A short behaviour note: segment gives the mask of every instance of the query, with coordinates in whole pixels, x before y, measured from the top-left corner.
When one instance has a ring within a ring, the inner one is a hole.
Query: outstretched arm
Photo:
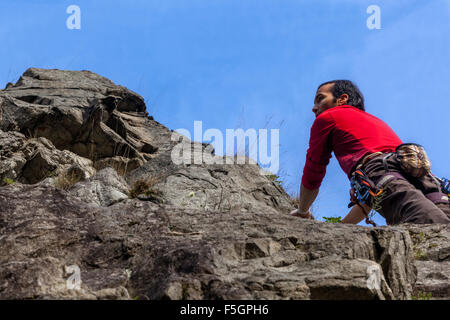
[[[293,215],[299,216],[303,218],[310,218],[311,214],[309,210],[311,206],[318,194],[321,183],[325,175],[327,166],[331,157],[332,147],[330,134],[332,133],[335,126],[335,120],[329,115],[325,115],[318,116],[312,125],[308,150],[307,150],[305,166],[304,165],[300,193],[299,208],[290,213]]]
[[[361,207],[357,205],[354,205],[350,212],[347,215],[342,221],[342,223],[351,224],[356,224],[366,218],[366,216]],[[366,212],[370,212],[371,208],[368,206],[364,204],[363,206],[366,211]]]
[[[298,216],[304,218],[309,218],[313,217],[309,209],[316,198],[318,194],[319,190],[320,189],[316,189],[312,190],[308,189],[302,184],[301,183],[300,194],[299,207],[295,210],[290,213],[291,215]]]
[[[301,183],[300,193],[299,210],[302,212],[308,211],[316,198],[318,194],[319,190],[318,188],[313,190],[311,190],[307,188],[302,184]]]

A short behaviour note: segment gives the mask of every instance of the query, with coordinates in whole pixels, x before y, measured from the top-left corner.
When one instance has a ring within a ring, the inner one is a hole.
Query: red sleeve
[[[326,112],[318,116],[315,120],[312,126],[310,136],[309,146],[306,157],[306,162],[303,170],[302,183],[307,189],[313,190],[319,188],[326,172],[326,167],[328,164],[331,157],[332,147],[330,134],[335,127],[335,122],[329,113]]]

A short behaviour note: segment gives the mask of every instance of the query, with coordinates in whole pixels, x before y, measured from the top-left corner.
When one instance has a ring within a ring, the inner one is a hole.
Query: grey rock
[[[0,130],[0,185],[5,185],[4,179],[6,178],[23,183],[33,184],[39,182],[48,177],[55,177],[59,175],[78,175],[82,179],[88,178],[94,174],[95,170],[92,163],[89,159],[83,158],[67,150],[58,150],[50,141],[43,137],[35,138],[27,138],[22,134],[18,132],[4,132]]]
[[[124,179],[120,177],[114,169],[109,167],[99,171],[91,178],[85,181],[79,182],[72,187],[69,191],[71,194],[88,203],[95,204],[99,206],[108,206],[128,198],[129,187]]]
[[[30,68],[22,76],[16,84],[0,91],[0,128],[4,131],[18,131],[30,137],[45,137],[61,150],[68,150],[99,163],[98,169],[104,168],[104,162],[115,161],[118,167],[132,170],[160,149],[165,150],[172,144],[170,140],[170,130],[149,119],[146,112],[144,100],[139,95],[100,76],[88,71],[67,71]],[[120,161],[122,156],[127,161]],[[126,164],[131,161],[131,165]]]
[[[347,225],[339,225],[300,219],[287,215],[262,212],[208,211],[189,209],[133,199],[127,199],[106,207],[86,203],[70,193],[50,186],[14,184],[0,188],[0,248],[3,254],[0,258],[0,298],[57,298],[90,299],[99,298],[182,299],[409,299],[416,276],[408,232],[399,228],[371,228]],[[77,265],[81,269],[81,290],[69,290],[65,287],[68,275],[63,272],[64,266]],[[370,267],[379,270],[379,286],[371,288],[368,284]],[[105,289],[113,290],[110,295],[102,295]]]
[[[193,160],[191,164],[181,164],[177,165],[173,163],[170,152],[164,152],[150,159],[143,165],[127,174],[126,178],[131,187],[139,180],[155,178],[159,181],[155,186],[162,193],[166,204],[186,209],[212,210],[246,212],[262,211],[277,214],[281,212],[288,213],[293,209],[293,204],[289,197],[279,185],[267,177],[258,165],[251,163],[248,158],[244,164],[237,164],[236,159],[231,159],[229,164],[225,163],[229,157],[210,155],[224,164],[195,164]],[[195,157],[195,142],[191,146],[193,157]],[[206,147],[201,146],[201,153],[207,152]]]
[[[445,224],[423,225],[406,224],[402,226],[409,231],[413,244],[413,250],[415,259],[415,263],[418,273],[418,279],[415,285],[414,292],[414,296],[418,298],[422,296],[427,296],[431,294],[431,299],[450,299],[450,226]]]
[[[210,145],[191,142],[185,137],[173,132],[147,116],[143,99],[139,95],[100,76],[88,71],[67,71],[30,68],[22,76],[17,83],[0,92],[0,128],[11,134],[22,134],[22,138],[35,137],[47,142],[63,152],[73,152],[86,161],[92,160],[94,169],[100,170],[104,168],[111,167],[124,176],[131,189],[137,181],[156,177],[159,181],[155,187],[162,194],[162,198],[149,197],[141,194],[139,199],[166,203],[183,208],[194,208],[202,210],[242,211],[246,212],[258,210],[275,213],[282,212],[286,213],[294,208],[289,197],[279,185],[267,178],[256,164],[250,164],[249,159],[244,159],[244,164],[238,164],[238,159],[231,159],[230,164],[226,164],[228,157],[215,156]],[[47,161],[42,161],[39,156],[28,166],[18,157],[15,167],[33,168],[33,179],[19,179],[23,183],[36,183],[43,180],[49,175],[54,175]],[[172,158],[174,151],[181,141],[193,149],[190,164],[175,164]],[[206,164],[202,159],[198,165],[194,159],[208,156],[216,162],[224,164]],[[88,175],[83,175],[80,181],[90,177],[94,173],[91,169]],[[72,168],[65,176],[72,177],[76,168]],[[63,181],[63,188],[70,188],[72,183]],[[2,166],[12,167],[6,162]]]

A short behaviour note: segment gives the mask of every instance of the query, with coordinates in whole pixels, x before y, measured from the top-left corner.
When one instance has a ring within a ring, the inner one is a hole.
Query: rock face
[[[131,188],[136,181],[152,178],[157,180],[155,187],[163,193],[164,202],[184,208],[229,210],[262,210],[274,212],[287,212],[292,208],[291,201],[283,190],[265,176],[257,165],[213,165],[195,164],[194,158],[199,154],[206,154],[225,163],[225,157],[214,156],[208,146],[191,142],[163,126],[147,115],[143,98],[131,91],[89,71],[71,71],[49,70],[31,68],[24,73],[17,83],[0,92],[0,129],[9,133],[0,133],[0,138],[8,150],[1,152],[0,181],[7,178],[25,183],[37,183],[49,171],[52,176],[61,172],[49,170],[57,165],[39,158],[26,167],[40,172],[25,179],[17,172],[24,163],[23,156],[9,156],[11,152],[21,147],[26,139],[38,138],[45,142],[41,149],[47,148],[52,150],[40,152],[49,153],[61,150],[80,162],[82,158],[83,180],[93,175],[92,166],[97,170],[107,167],[112,167],[127,180]],[[188,144],[192,151],[192,164],[175,164],[172,160],[172,151],[182,142]]]
[[[77,173],[84,179],[93,175],[95,171],[90,160],[79,156],[67,150],[57,150],[50,141],[43,137],[35,138],[27,138],[22,134],[18,132],[4,132],[0,130],[0,185],[5,185],[4,178],[29,184],[36,183],[48,177],[62,174],[69,175]]]
[[[92,72],[28,69],[16,84],[9,84],[0,96],[0,299],[134,299],[409,299],[420,292],[431,292],[433,297],[448,298],[448,229],[444,226],[420,226],[371,228],[306,220],[286,215],[293,207],[291,199],[277,183],[268,178],[256,164],[219,164],[233,159],[216,156],[209,145],[193,143],[148,117],[143,99],[138,95]],[[192,150],[188,163],[174,161],[173,156],[181,145]],[[210,158],[214,164],[197,163],[198,156]],[[418,257],[418,248],[427,252],[427,260]],[[415,238],[425,233],[423,244]]]
[[[128,199],[129,186],[128,185],[123,178],[118,175],[115,170],[109,167],[99,171],[97,174],[88,180],[77,183],[71,188],[68,190],[71,194],[87,203],[106,207],[123,200]]]
[[[433,225],[421,226],[413,225],[405,225],[409,232],[413,243],[413,250],[416,261],[415,263],[418,271],[418,280],[416,283],[414,297],[420,298],[445,299],[450,299],[450,227],[447,225],[440,225]]]
[[[129,198],[106,208],[80,200],[68,192],[46,185],[13,184],[0,189],[1,219],[2,236],[0,244],[3,253],[0,259],[0,298],[92,298],[207,299],[406,299],[411,295],[415,278],[414,261],[408,232],[400,229],[370,228],[330,224],[264,212],[252,213],[209,211],[182,209]],[[67,290],[66,283],[69,276],[63,271],[73,265],[80,267],[81,290]],[[379,287],[367,285],[372,273],[379,282]]]
[[[31,68],[26,71],[15,85],[8,86],[0,95],[0,128],[4,131],[17,131],[29,137],[44,137],[51,141],[60,150],[68,150],[96,162],[99,167],[113,162],[121,165],[121,170],[131,170],[141,165],[157,151],[159,146],[170,145],[169,130],[151,130],[157,124],[148,120],[143,98],[133,92],[89,71],[66,71],[37,69]]]

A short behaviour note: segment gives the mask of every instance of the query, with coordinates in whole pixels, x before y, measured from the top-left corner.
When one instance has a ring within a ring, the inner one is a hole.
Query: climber
[[[291,214],[302,218],[313,218],[310,208],[317,195],[333,151],[341,167],[352,182],[350,211],[342,221],[344,223],[356,224],[366,218],[366,223],[370,223],[369,215],[372,209],[376,209],[386,220],[388,226],[403,223],[450,223],[450,208],[448,195],[442,192],[440,182],[429,170],[421,178],[406,172],[395,152],[397,147],[402,149],[422,150],[419,145],[404,144],[389,126],[381,120],[365,111],[364,98],[357,86],[348,80],[336,80],[322,83],[317,90],[312,111],[316,117],[312,127],[301,183],[299,205]],[[355,190],[355,186],[366,185],[366,191],[370,189],[372,194],[364,200],[361,189]],[[423,153],[417,158],[425,161]]]

